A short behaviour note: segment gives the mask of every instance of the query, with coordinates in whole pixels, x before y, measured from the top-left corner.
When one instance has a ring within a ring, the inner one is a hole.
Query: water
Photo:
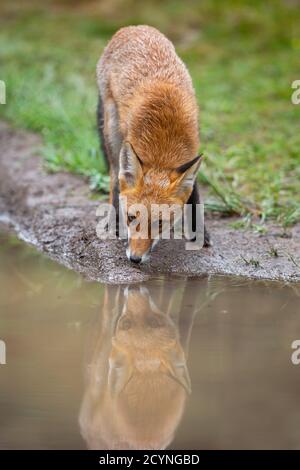
[[[293,365],[291,343],[300,337],[300,286],[240,280],[236,278],[217,277],[188,280],[184,278],[162,278],[134,287],[114,287],[85,281],[77,274],[62,267],[15,239],[2,235],[0,242],[0,338],[6,344],[6,365],[0,365],[0,449],[103,449],[122,448],[219,449],[242,448],[300,448],[300,366]]]

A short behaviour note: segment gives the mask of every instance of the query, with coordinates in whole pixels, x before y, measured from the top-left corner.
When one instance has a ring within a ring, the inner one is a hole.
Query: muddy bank
[[[300,281],[300,225],[288,230],[289,239],[282,237],[282,228],[269,224],[267,235],[260,235],[250,231],[237,231],[228,224],[235,219],[206,219],[208,227],[211,233],[214,246],[197,252],[186,252],[183,241],[165,241],[158,244],[152,254],[149,266],[136,267],[127,261],[124,241],[102,241],[97,238],[95,230],[97,220],[96,212],[99,202],[91,199],[87,183],[81,178],[65,173],[47,174],[43,168],[39,153],[40,139],[35,135],[21,131],[15,131],[5,124],[0,122],[0,222],[14,230],[19,237],[32,244],[52,258],[72,269],[80,272],[90,279],[112,283],[138,282],[165,273],[189,275],[220,274],[231,274],[263,279],[279,279],[293,281]]]

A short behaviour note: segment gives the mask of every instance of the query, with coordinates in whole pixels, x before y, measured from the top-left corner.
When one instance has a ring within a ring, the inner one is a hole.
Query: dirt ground
[[[65,173],[48,174],[42,167],[42,160],[39,156],[40,138],[31,133],[14,130],[4,123],[0,123],[0,220],[2,227],[10,228],[21,238],[63,265],[80,272],[88,279],[111,283],[133,283],[164,274],[199,276],[213,274],[225,274],[255,278],[290,281],[300,281],[300,224],[291,228],[284,234],[282,228],[271,223],[266,234],[258,234],[251,230],[244,231],[236,230],[230,227],[231,218],[205,218],[213,241],[213,247],[191,252],[185,250],[184,241],[163,241],[158,244],[151,255],[150,265],[134,266],[127,260],[125,250],[125,241],[117,240],[104,241],[97,237],[95,228],[97,221],[96,212],[99,202],[92,199],[87,182],[82,178]],[[276,250],[278,256],[274,256]]]

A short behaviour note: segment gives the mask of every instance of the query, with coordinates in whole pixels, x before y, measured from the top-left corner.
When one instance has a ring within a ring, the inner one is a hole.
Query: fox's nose
[[[134,263],[138,263],[137,264],[141,262],[142,258],[139,256],[134,255],[130,255],[130,261]]]

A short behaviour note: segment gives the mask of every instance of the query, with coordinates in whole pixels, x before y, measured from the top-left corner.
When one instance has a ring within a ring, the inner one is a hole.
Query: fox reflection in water
[[[198,299],[193,300],[195,308],[186,308],[194,296],[183,279],[181,300],[178,296],[180,289],[173,290],[163,287],[153,286],[153,292],[142,286],[126,288],[110,286],[106,286],[100,324],[97,329],[97,337],[92,350],[91,359],[88,363],[85,392],[80,413],[80,422],[81,432],[89,448],[94,449],[164,449],[171,443],[184,411],[186,399],[191,390],[191,386],[187,363],[187,350]]]

